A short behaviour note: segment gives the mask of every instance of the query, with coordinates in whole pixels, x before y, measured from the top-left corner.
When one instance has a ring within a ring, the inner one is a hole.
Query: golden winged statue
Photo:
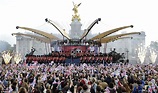
[[[81,4],[82,3],[76,4],[73,2],[73,6],[74,6],[72,10],[74,11],[74,16],[73,14],[72,22],[74,19],[78,19],[80,22],[80,19],[78,13],[78,8]]]
[[[73,10],[75,15],[79,14],[78,13],[78,8],[81,4],[82,3],[76,4],[73,2],[73,6],[74,6],[72,10]]]

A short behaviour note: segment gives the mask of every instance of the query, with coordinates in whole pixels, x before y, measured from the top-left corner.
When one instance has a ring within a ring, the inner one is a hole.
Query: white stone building
[[[36,39],[24,36],[18,36],[17,34],[16,39],[16,52],[21,54],[24,59],[25,57],[25,55],[31,52],[31,48],[33,47],[37,50],[33,53],[36,55],[40,55],[49,53],[50,49],[51,51],[50,44],[45,43],[37,40]]]
[[[132,60],[134,60],[138,59],[138,48],[143,47],[141,48],[145,48],[145,36],[146,38],[145,32],[142,31],[140,35],[137,34],[131,35],[128,36],[133,38],[128,38],[120,39],[116,40],[116,41],[105,44],[102,44],[101,52],[105,52],[107,53],[114,49],[115,47],[116,51],[116,52],[121,53],[125,53],[126,57],[127,59],[127,57]]]

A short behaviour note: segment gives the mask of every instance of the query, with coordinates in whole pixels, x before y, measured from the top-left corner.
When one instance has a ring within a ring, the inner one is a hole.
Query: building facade
[[[30,53],[33,46],[33,49],[34,47],[36,51],[33,53],[36,55],[41,55],[46,54],[51,50],[50,46],[51,45],[37,40],[36,39],[24,36],[18,36],[17,34],[16,39],[16,52],[20,54],[21,54],[22,58],[25,58],[25,55]]]
[[[141,48],[145,48],[145,36],[146,38],[145,32],[142,31],[140,35],[139,34],[131,35],[130,34],[129,38],[119,39],[115,41],[105,44],[102,44],[101,52],[105,52],[108,53],[115,48],[116,50],[116,52],[121,53],[125,53],[127,59],[128,58],[134,60],[138,58],[138,52],[139,52],[138,50],[141,46]]]

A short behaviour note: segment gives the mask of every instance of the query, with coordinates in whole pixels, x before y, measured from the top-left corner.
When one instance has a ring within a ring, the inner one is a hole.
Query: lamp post
[[[129,52],[127,48],[126,53],[127,51],[127,58],[126,62],[128,63],[129,62],[128,55]]]
[[[136,59],[136,63],[140,62],[139,61],[138,53],[138,49],[136,47],[135,51],[135,55],[134,55]]]

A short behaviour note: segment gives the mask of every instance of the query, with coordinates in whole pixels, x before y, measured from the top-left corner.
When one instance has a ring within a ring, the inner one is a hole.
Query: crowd
[[[118,63],[120,64],[115,63],[106,65],[101,64],[97,65],[85,64],[85,63],[78,65],[70,64],[68,65],[52,63],[46,64],[40,64],[36,62],[32,64],[27,65],[25,61],[23,64],[11,64],[13,63],[7,64],[8,65],[2,64],[0,67],[0,93],[157,93],[158,75],[158,65],[151,65],[153,64],[145,65],[140,64],[138,65],[126,64]]]

